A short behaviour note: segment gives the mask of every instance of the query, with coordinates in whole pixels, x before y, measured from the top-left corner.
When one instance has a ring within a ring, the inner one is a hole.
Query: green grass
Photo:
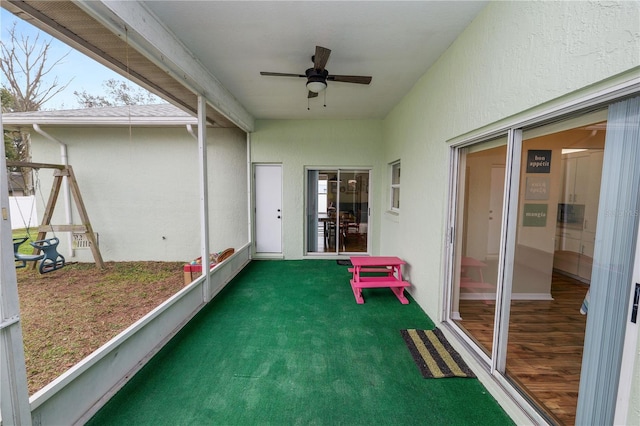
[[[29,231],[29,234],[26,229],[14,229],[12,233],[13,238],[18,238],[29,237],[29,239],[19,246],[18,252],[21,254],[32,254],[33,248],[29,243],[34,241],[37,237],[37,231]]]

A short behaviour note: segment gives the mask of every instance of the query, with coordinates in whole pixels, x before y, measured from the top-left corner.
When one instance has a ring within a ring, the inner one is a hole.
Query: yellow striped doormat
[[[401,333],[414,360],[424,378],[438,378],[453,377],[474,378],[476,377],[459,355],[451,346],[445,338],[440,330],[436,328],[433,330],[419,330],[413,329],[401,330]]]

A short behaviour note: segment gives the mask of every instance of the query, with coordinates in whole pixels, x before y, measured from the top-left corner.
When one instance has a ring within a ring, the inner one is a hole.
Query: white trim
[[[510,309],[512,294],[512,283],[515,258],[518,217],[518,193],[520,186],[521,154],[522,148],[522,130],[516,129],[509,129],[507,137],[507,163],[505,169],[505,189],[503,203],[503,219],[501,233],[502,244],[499,257],[497,286],[496,313],[494,321],[492,364],[492,372],[505,371],[510,317]]]
[[[254,245],[254,233],[253,226],[255,217],[253,213],[255,208],[254,201],[252,194],[254,182],[252,178],[254,171],[251,162],[252,148],[251,133],[246,133],[246,146],[247,150],[246,155],[247,184],[247,206],[248,210],[247,215],[248,220],[247,227],[247,234],[249,238],[249,244],[252,248]],[[253,255],[253,249],[250,252],[250,259]]]
[[[398,183],[394,184],[393,181],[394,171],[394,167],[397,166],[401,171],[401,160],[399,159],[390,163],[389,164],[389,190],[390,188],[389,197],[389,202],[388,207],[390,212],[394,214],[399,215],[401,210],[400,207],[395,207],[393,197],[394,193],[394,189],[398,189],[400,192],[401,186],[401,176],[399,175],[398,179]],[[398,203],[400,203],[400,194],[398,197]]]
[[[533,407],[529,401],[516,391],[512,383],[499,373],[496,371],[492,373],[492,377],[501,388],[521,409],[531,420],[534,425],[549,425],[548,421]]]
[[[36,123],[40,125],[68,127],[73,126],[101,126],[120,127],[137,126],[146,127],[150,126],[159,127],[168,127],[183,126],[189,124],[196,125],[198,120],[194,117],[168,117],[158,116],[154,117],[150,116],[146,117],[95,117],[67,117],[63,116],[57,117],[38,117],[34,116],[28,117],[10,117],[6,125],[11,126],[31,126]]]
[[[510,300],[522,300],[545,301],[549,301],[554,300],[550,293],[512,293]],[[486,300],[494,302],[496,301],[496,293],[460,293],[460,300]]]

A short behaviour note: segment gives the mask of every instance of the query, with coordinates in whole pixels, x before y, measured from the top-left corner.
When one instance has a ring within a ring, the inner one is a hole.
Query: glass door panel
[[[339,242],[338,249],[340,253],[360,253],[367,252],[368,232],[368,205],[369,171],[340,171],[338,214],[339,234]]]
[[[492,349],[500,243],[507,148],[507,136],[501,138],[485,142],[461,149],[459,158],[456,221],[457,228],[455,246],[451,316],[457,324],[490,357]]]
[[[369,170],[346,170],[316,169],[307,171],[307,253],[360,253],[367,252],[368,240],[369,208]]]
[[[581,368],[586,320],[580,309],[589,287],[595,239],[606,126],[606,122],[588,122],[582,117],[578,126],[576,120],[530,130],[523,135],[514,258],[510,292],[508,333],[506,345],[506,377],[530,399],[543,409],[551,422],[558,424],[574,424]],[[597,117],[607,117],[600,112]]]
[[[307,170],[307,177],[307,253],[315,253],[336,252],[336,244],[337,240],[336,227],[337,223],[336,214],[336,194],[330,191],[335,188],[338,177],[338,170]]]

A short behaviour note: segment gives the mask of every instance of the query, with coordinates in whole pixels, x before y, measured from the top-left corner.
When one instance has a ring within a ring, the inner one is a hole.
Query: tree
[[[4,88],[12,95],[14,101],[11,111],[17,112],[28,111],[39,111],[44,104],[67,87],[72,79],[65,84],[60,84],[56,75],[48,84],[46,79],[55,67],[62,62],[70,52],[53,61],[48,57],[53,38],[46,41],[41,41],[39,31],[34,40],[23,34],[17,34],[16,26],[18,22],[14,22],[12,27],[8,30],[9,42],[0,42],[0,69],[6,79],[7,84]]]
[[[92,95],[83,90],[82,92],[74,91],[77,102],[84,108],[89,108],[132,105],[157,104],[163,101],[152,93],[127,81],[119,80],[112,78],[103,82],[102,86],[105,88],[105,95]]]
[[[4,76],[2,91],[2,112],[13,112],[36,111],[41,110],[43,104],[65,89],[73,79],[63,85],[59,83],[56,75],[51,82],[46,80],[54,68],[63,61],[70,51],[56,60],[51,61],[49,54],[53,38],[42,42],[39,31],[33,40],[28,36],[17,33],[17,22],[14,21],[12,26],[8,31],[9,37],[8,42],[0,41],[0,69]],[[5,147],[5,155],[8,160],[21,161],[30,161],[30,134],[26,131],[5,129],[3,136]],[[25,183],[30,183],[29,174],[25,168],[21,169]]]
[[[21,152],[24,152],[24,146],[20,132],[12,131],[4,129],[4,135],[5,155],[8,160],[17,161],[21,159]],[[0,95],[2,106],[2,113],[12,111],[15,100],[12,95],[5,87],[0,89]]]
[[[12,95],[6,88],[2,87],[1,89],[0,87],[0,95],[2,106],[2,112],[9,112],[13,110],[14,106],[14,99]]]

